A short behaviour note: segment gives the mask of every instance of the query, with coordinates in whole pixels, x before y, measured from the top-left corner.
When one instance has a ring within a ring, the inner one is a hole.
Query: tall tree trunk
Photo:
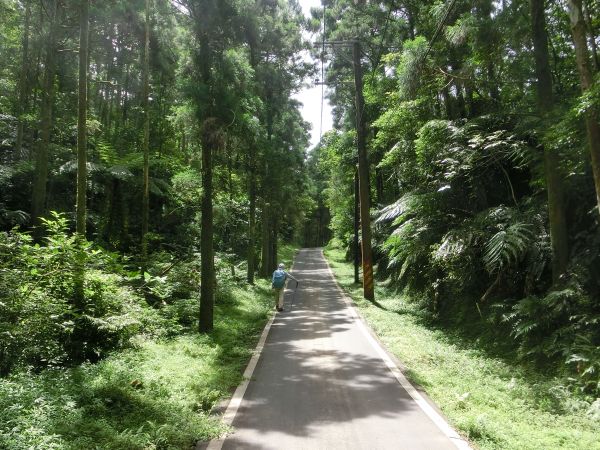
[[[277,267],[278,261],[277,262],[278,256],[278,235],[279,221],[277,217],[273,217],[271,233],[271,242],[270,263],[269,272],[273,271]]]
[[[260,276],[267,278],[271,276],[271,271],[275,269],[272,265],[272,232],[275,215],[272,208],[272,205],[269,200],[272,194],[269,190],[269,185],[271,173],[268,162],[266,160],[268,157],[268,153],[265,156],[264,166],[263,199],[262,224],[261,223],[262,230],[261,237],[262,241],[261,264]],[[267,152],[273,152],[273,147],[272,139],[274,130],[273,92],[269,86],[265,95],[266,120],[267,140]]]
[[[410,40],[415,39],[415,13],[413,8],[408,5],[406,7],[406,13],[408,17],[408,28],[409,36]]]
[[[148,260],[148,244],[147,239],[149,216],[149,148],[150,126],[149,93],[149,67],[150,45],[150,0],[145,0],[145,44],[143,70],[143,103],[144,115],[143,148],[143,186],[142,209],[142,262],[141,275],[144,280],[144,274],[147,268]]]
[[[560,276],[565,273],[568,262],[568,239],[564,201],[564,192],[562,176],[560,172],[559,157],[554,148],[544,148],[544,157],[551,242],[553,251],[552,266],[553,280],[555,284],[559,282]],[[553,107],[552,78],[549,61],[548,38],[546,29],[544,0],[530,0],[530,6],[537,81],[537,92],[538,108],[542,117],[550,113]]]
[[[88,54],[89,8],[89,0],[80,0],[80,30],[79,55],[78,104],[77,142],[77,181],[76,204],[76,228],[78,248],[74,276],[74,308],[77,313],[77,317],[72,335],[71,346],[71,357],[77,362],[85,360],[86,335],[88,328],[80,318],[85,312],[85,297],[84,293],[85,273],[85,264],[86,256],[84,246],[86,234],[87,145],[87,88]]]
[[[122,127],[126,127],[129,117],[128,113],[129,111],[129,99],[128,94],[130,90],[130,84],[131,68],[129,64],[125,64],[125,74],[124,87],[121,91],[122,99]]]
[[[375,179],[376,197],[376,201],[380,204],[385,204],[385,186],[383,174],[381,169],[375,167]]]
[[[213,233],[213,175],[212,158],[213,150],[217,149],[220,131],[217,119],[209,115],[207,111],[198,109],[200,124],[202,160],[202,183],[203,193],[201,205],[201,234],[200,238],[201,264],[200,309],[198,326],[200,332],[210,332],[213,328],[213,315],[216,284],[216,276],[214,264]],[[204,30],[197,35],[200,47],[198,55],[198,65],[204,86],[210,86],[213,80],[211,72],[213,52],[211,46],[211,37]]]
[[[586,26],[582,10],[582,0],[569,0],[568,5],[570,20],[576,55],[576,59],[579,72],[582,91],[585,92],[593,85],[593,77],[589,59],[586,37]],[[600,215],[600,125],[598,121],[598,114],[594,108],[590,108],[585,117],[588,141],[591,154],[592,167],[597,201],[598,212]]]
[[[467,113],[465,99],[463,92],[463,85],[459,82],[455,82],[454,85],[456,89],[456,102],[457,118],[467,118]]]
[[[119,129],[120,119],[122,118],[123,98],[123,90],[124,80],[123,75],[125,71],[124,63],[124,59],[120,51],[117,54],[117,58],[116,67],[117,65],[116,76],[117,84],[115,97],[116,97],[114,101],[116,106],[116,110],[114,114],[112,132],[111,136],[114,139],[117,135]],[[119,50],[122,46],[121,35],[117,27],[118,41]]]
[[[271,259],[270,255],[271,251],[270,236],[270,206],[265,199],[263,199],[261,225],[261,262],[260,275],[263,277],[270,277],[270,263]]]
[[[247,263],[247,282],[254,285],[256,268],[256,212],[257,190],[257,148],[255,143],[251,143],[248,162],[249,182],[249,211],[248,234]],[[255,70],[258,64],[256,35],[249,29],[247,35],[247,40],[250,53],[250,64]]]
[[[212,198],[213,194],[212,179],[212,154],[216,139],[216,123],[214,119],[208,118],[202,126],[202,181],[203,193],[201,209],[202,209],[201,230],[201,280],[199,328],[200,332],[207,332],[213,329],[213,319],[214,297],[215,285],[214,280],[215,276],[214,263],[213,238],[213,209]]]
[[[87,93],[88,49],[89,11],[89,0],[81,0],[80,11],[80,32],[79,55],[78,105],[77,144],[77,184],[76,207],[76,231],[81,237],[85,238],[86,232],[86,209],[87,167]]]
[[[445,108],[445,119],[450,120],[454,119],[453,114],[452,100],[447,86],[445,86],[442,90],[441,94],[442,94],[444,106]]]
[[[487,64],[487,71],[489,86],[489,92],[491,99],[495,101],[496,105],[500,103],[500,96],[497,79],[496,78],[496,73],[494,67],[494,62],[490,60]]]
[[[594,63],[596,71],[600,71],[600,55],[598,54],[598,50],[596,42],[596,37],[592,18],[592,14],[590,11],[590,0],[585,0],[583,6],[586,20],[589,33],[589,39],[590,47],[592,51],[592,56]]]
[[[465,94],[467,109],[466,116],[467,118],[471,118],[476,116],[476,111],[475,102],[473,96],[473,89],[468,82],[465,86]]]
[[[112,125],[113,99],[114,98],[112,81],[114,72],[114,59],[115,47],[113,43],[115,39],[115,28],[111,21],[108,27],[109,28],[108,39],[110,43],[107,53],[106,76],[106,83],[103,83],[103,87],[98,91],[104,91],[104,95],[101,98],[101,112],[100,117],[106,131],[110,131]]]
[[[256,200],[256,184],[255,161],[254,162],[255,154],[254,147],[251,151],[249,166],[249,203],[248,241],[247,256],[247,282],[250,284],[254,284],[255,269],[255,244]]]
[[[48,25],[48,32],[46,44],[46,48],[44,78],[40,117],[40,138],[37,148],[35,166],[35,176],[33,189],[32,204],[31,222],[34,227],[34,235],[38,240],[41,236],[40,219],[45,212],[47,188],[49,148],[51,135],[53,106],[54,98],[54,86],[56,51],[56,24],[58,12],[58,2],[55,0],[48,0],[46,9],[49,16]]]
[[[25,1],[25,19],[23,29],[22,60],[21,70],[19,84],[19,99],[18,99],[16,115],[18,120],[16,141],[15,146],[15,153],[20,159],[24,133],[24,121],[23,114],[28,111],[29,75],[29,33],[31,14],[31,10],[30,1]]]

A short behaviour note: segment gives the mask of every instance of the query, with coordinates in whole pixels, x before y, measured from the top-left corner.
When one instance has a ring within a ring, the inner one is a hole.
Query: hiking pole
[[[290,309],[290,313],[293,309],[294,300],[296,292],[296,291],[298,287],[298,282],[296,279],[296,286],[293,292],[292,297]]]

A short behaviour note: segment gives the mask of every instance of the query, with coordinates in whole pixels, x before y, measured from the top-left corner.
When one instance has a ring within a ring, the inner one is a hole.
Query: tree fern
[[[534,241],[535,235],[530,224],[517,222],[511,225],[493,235],[491,239],[486,243],[483,260],[489,273],[495,273],[509,266],[514,265],[522,260],[530,248]]]
[[[458,229],[450,232],[445,235],[441,243],[434,253],[435,260],[446,260],[457,257],[463,254],[465,250],[477,244],[478,238],[474,229]]]
[[[395,221],[416,206],[419,196],[413,192],[409,192],[393,203],[380,210],[375,221],[376,224],[382,224]]]
[[[99,138],[96,142],[96,148],[101,161],[107,165],[110,166],[116,165],[118,162],[119,156],[116,150],[111,143],[107,141]]]

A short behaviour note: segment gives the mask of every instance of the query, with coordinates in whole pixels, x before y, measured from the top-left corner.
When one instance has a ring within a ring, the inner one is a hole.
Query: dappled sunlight
[[[229,449],[240,448],[390,448],[402,438],[410,449],[455,448],[423,413],[409,395],[398,383],[358,326],[356,318],[337,287],[319,249],[304,249],[298,254],[292,274],[299,280],[299,290],[288,289],[285,295],[285,310],[277,315],[244,398],[233,423],[235,432],[225,440],[224,447]],[[372,441],[372,436],[378,436],[377,441]]]

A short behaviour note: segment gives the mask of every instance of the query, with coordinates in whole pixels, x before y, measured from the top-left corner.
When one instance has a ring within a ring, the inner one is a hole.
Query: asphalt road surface
[[[285,311],[277,314],[255,369],[233,422],[234,432],[223,441],[224,449],[272,449],[283,450],[304,449],[397,449],[418,450],[457,449],[454,444],[423,411],[396,379],[359,324],[357,318],[339,290],[319,249],[304,249],[298,254],[292,273],[300,282],[300,287],[293,297],[294,281],[285,295]]]

